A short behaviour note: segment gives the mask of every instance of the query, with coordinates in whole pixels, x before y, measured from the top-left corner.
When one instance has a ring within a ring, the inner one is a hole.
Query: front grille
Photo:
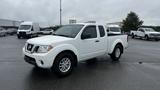
[[[27,48],[27,51],[32,51],[32,50],[34,46],[33,44],[29,44],[28,42],[27,46],[26,50]]]
[[[35,65],[36,65],[36,62],[34,58],[30,57],[25,55],[24,60],[29,63]]]
[[[160,34],[151,34],[151,36],[160,36]]]
[[[23,36],[26,35],[26,32],[19,32],[19,34]]]

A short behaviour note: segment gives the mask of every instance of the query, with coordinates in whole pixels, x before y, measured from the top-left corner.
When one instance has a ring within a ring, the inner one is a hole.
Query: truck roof
[[[103,24],[98,24],[98,23],[76,23],[75,25],[77,24],[82,24],[82,25],[103,25]],[[74,25],[74,24],[73,24]]]
[[[121,27],[118,25],[107,25],[107,27]]]
[[[32,25],[34,23],[32,22],[22,22],[21,25]]]

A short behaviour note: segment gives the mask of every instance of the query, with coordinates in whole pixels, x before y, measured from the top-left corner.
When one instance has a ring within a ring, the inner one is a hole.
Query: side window
[[[81,36],[82,39],[86,39],[95,38],[97,37],[97,33],[96,26],[89,26],[85,28]]]
[[[140,32],[144,32],[144,30],[143,29],[139,29]]]
[[[100,34],[100,37],[104,37],[105,35],[104,27],[102,26],[98,26]]]

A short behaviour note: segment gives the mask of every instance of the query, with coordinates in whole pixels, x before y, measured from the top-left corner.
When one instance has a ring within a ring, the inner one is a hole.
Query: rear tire
[[[155,41],[159,41],[159,39],[155,39]]]
[[[135,38],[134,34],[132,32],[132,38]]]
[[[21,38],[18,34],[17,37],[19,40]]]
[[[56,58],[53,64],[53,65],[52,69],[57,76],[62,77],[66,76],[70,74],[71,74],[72,71],[74,67],[73,63],[74,65],[74,58],[72,54],[65,52],[60,54],[56,57]]]
[[[123,47],[122,46],[118,44],[117,46],[116,44],[116,48],[115,46],[114,50],[110,56],[113,61],[119,61],[119,60],[121,56],[123,51]]]
[[[149,39],[148,35],[145,35],[145,39],[148,40],[149,40]]]

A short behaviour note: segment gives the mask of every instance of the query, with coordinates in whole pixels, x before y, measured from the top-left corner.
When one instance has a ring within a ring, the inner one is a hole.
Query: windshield
[[[121,28],[115,27],[110,27],[110,31],[113,32],[121,32],[120,29]]]
[[[62,36],[67,37],[75,38],[80,31],[84,25],[66,25],[62,26],[62,27],[55,31],[54,35]]]
[[[27,30],[31,28],[31,25],[20,25],[19,30]]]
[[[155,30],[151,28],[146,28],[145,31],[148,32],[155,32]]]

